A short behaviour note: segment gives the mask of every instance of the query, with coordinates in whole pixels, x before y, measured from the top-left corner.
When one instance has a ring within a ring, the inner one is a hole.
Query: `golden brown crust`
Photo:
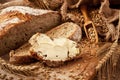
[[[81,40],[82,36],[82,34],[81,27],[80,27],[76,24],[71,22],[67,22],[65,23],[64,23],[52,29],[46,33],[47,35],[54,38],[55,37],[59,37],[60,35],[61,34],[61,36],[66,35],[65,37],[67,38],[75,41],[78,42]],[[73,31],[68,35],[67,36],[67,32],[70,32],[66,29],[72,29],[69,31]],[[63,32],[59,33],[55,31],[58,31],[60,32],[60,29],[62,31],[63,28],[64,32],[63,34]],[[58,33],[59,35],[57,35]],[[64,30],[64,29],[65,29],[66,30]],[[54,35],[51,35],[52,34]]]
[[[17,23],[10,23],[6,25],[3,29],[4,30],[0,30],[0,37],[3,37],[9,30],[10,29],[13,27],[14,27],[21,24],[22,23],[27,21],[31,19],[30,15],[24,15],[21,13],[17,11],[13,11],[15,12],[9,12],[5,14],[0,15],[0,22],[1,24],[4,20],[8,19],[7,20],[14,18],[19,18],[21,20]]]

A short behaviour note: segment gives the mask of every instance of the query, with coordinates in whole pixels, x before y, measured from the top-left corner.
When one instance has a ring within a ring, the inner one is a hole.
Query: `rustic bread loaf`
[[[81,32],[81,28],[77,25],[71,22],[68,22],[64,23],[58,26],[47,32],[45,33],[52,38],[61,38],[59,37],[63,38],[67,38],[71,39],[75,41],[79,41],[78,40],[80,41],[82,33]],[[27,57],[26,62],[28,58],[28,56],[31,54],[26,50],[30,50],[28,49],[32,46],[24,46],[27,44],[24,45],[20,48],[16,50],[12,50],[10,53],[14,54],[11,56],[10,57],[10,62],[13,63],[26,63],[23,61],[23,57],[25,61],[25,57]],[[56,63],[58,63],[53,61],[51,62],[56,64],[52,64],[51,66],[57,66]],[[30,41],[36,43],[33,41],[37,41],[32,38]],[[36,35],[38,34],[34,35],[34,36],[38,37]],[[33,59],[31,57],[28,59]],[[18,56],[21,55],[23,56]],[[61,63],[63,63],[62,61]],[[49,61],[48,62],[49,64]],[[59,63],[60,65],[60,62]]]
[[[14,7],[9,7],[2,10],[1,9],[0,16],[0,55],[4,54],[9,52],[10,50],[15,49],[19,47],[26,42],[27,42],[30,37],[37,32],[45,32],[56,26],[60,24],[61,20],[61,17],[59,13],[54,11],[47,10],[35,9],[29,7],[17,6],[12,6]]]

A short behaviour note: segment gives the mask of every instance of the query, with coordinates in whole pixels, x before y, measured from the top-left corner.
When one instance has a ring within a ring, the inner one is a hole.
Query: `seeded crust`
[[[0,55],[2,55],[9,52],[9,51],[17,48],[24,44],[26,42],[27,42],[30,37],[37,32],[45,32],[56,26],[60,24],[61,18],[59,13],[58,12],[50,11],[46,11],[42,10],[42,13],[38,13],[37,15],[31,14],[23,14],[23,13],[16,10],[16,11],[9,11],[3,14],[0,13],[0,24],[3,24],[2,28],[0,25],[0,47],[1,45],[0,50]],[[3,21],[8,20],[14,19],[14,18],[18,20],[17,22],[12,21],[9,23]],[[28,11],[29,12],[28,10],[24,10],[24,6],[23,9],[24,11]],[[31,10],[31,9],[32,8],[28,9]],[[14,10],[14,8],[12,9]],[[33,8],[32,10],[34,10]],[[40,9],[39,10],[40,12]]]

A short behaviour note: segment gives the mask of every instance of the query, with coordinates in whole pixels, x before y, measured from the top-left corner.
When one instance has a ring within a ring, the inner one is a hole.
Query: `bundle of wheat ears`
[[[120,47],[119,43],[120,33],[120,10],[116,9],[116,5],[120,5],[120,1],[118,0],[60,0],[1,0],[0,3],[0,61],[0,80],[120,80],[119,73],[120,75],[120,67],[119,63],[120,59]],[[112,6],[113,8],[109,8]]]

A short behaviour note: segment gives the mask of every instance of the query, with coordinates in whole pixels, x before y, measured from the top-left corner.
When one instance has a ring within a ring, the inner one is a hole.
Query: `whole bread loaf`
[[[19,47],[26,42],[27,42],[30,37],[37,32],[45,32],[56,26],[60,24],[61,20],[61,17],[59,13],[54,11],[48,10],[34,9],[29,7],[17,6],[14,6],[6,8],[2,10],[1,9],[0,16],[0,55],[4,54],[9,52],[10,50],[15,49]]]
[[[45,33],[51,38],[65,38],[70,39],[77,42],[81,40],[81,34],[82,36],[81,28],[77,25],[71,22],[67,22],[65,23],[64,23],[54,28],[47,32]],[[10,57],[10,62],[15,64],[18,63],[18,64],[20,63],[26,63],[27,59],[31,59],[34,57],[35,58],[39,60],[40,60],[39,56],[33,56],[37,54],[38,53],[34,53],[32,50],[31,53],[33,55],[29,56],[30,54],[29,50],[31,47],[31,46],[29,43],[29,46],[26,46],[26,44],[16,50],[12,50],[10,53],[10,55],[13,55],[11,56]],[[45,63],[46,63],[50,66],[58,66],[64,63],[64,59],[63,61],[54,61],[46,60]],[[42,33],[38,33],[36,34],[30,39],[30,43],[31,43],[32,43],[33,45],[38,43],[36,43],[36,38],[40,36],[39,35]],[[44,42],[46,39],[42,38]],[[25,62],[23,61],[23,57],[25,61],[26,60]],[[74,57],[78,57],[80,56],[76,56]],[[29,63],[30,60],[28,60]],[[38,46],[40,45],[36,45]]]

